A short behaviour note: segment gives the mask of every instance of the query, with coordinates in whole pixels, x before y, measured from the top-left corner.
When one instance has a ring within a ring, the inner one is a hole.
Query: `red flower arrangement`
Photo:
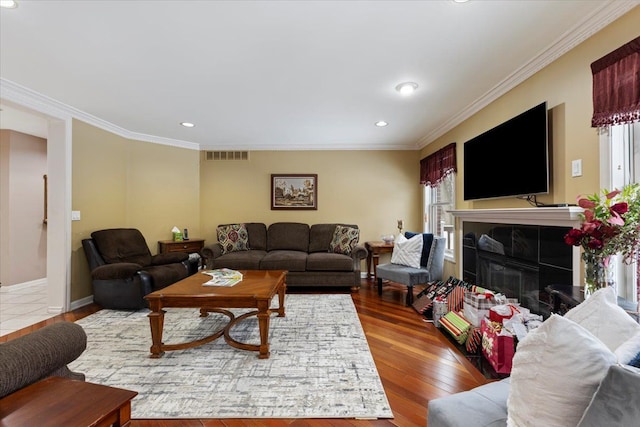
[[[603,189],[601,198],[598,194],[585,197],[578,198],[578,205],[585,210],[581,215],[583,222],[581,227],[570,230],[564,237],[565,243],[575,246],[582,246],[585,251],[601,256],[606,257],[617,254],[621,254],[625,260],[631,262],[637,257],[640,240],[640,184],[631,184],[620,190],[609,191]]]
[[[578,205],[585,210],[580,215],[583,221],[581,227],[572,229],[564,236],[565,243],[574,246],[581,246],[583,250],[582,257],[587,266],[587,276],[589,276],[589,267],[600,264],[606,268],[612,255],[620,254],[624,262],[629,263],[633,262],[638,256],[640,245],[640,184],[631,184],[620,190],[609,191],[603,190],[598,194],[578,198]],[[599,282],[599,278],[587,277],[587,283],[594,280]]]

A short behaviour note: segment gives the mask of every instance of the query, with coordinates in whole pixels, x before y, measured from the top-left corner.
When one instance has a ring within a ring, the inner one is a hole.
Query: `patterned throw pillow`
[[[332,240],[329,246],[329,252],[341,254],[350,255],[352,251],[356,246],[359,240],[359,228],[337,225],[334,232]]]
[[[249,249],[248,244],[248,233],[245,224],[241,223],[242,224],[231,224],[219,226],[217,229],[217,233],[218,241],[221,245],[223,250],[223,254],[236,251],[245,251]]]
[[[414,268],[420,268],[420,264],[423,246],[423,239],[422,235],[415,235],[409,239],[400,233],[395,241],[390,263],[395,264],[403,265]]]
[[[430,251],[432,246],[434,237],[432,233],[418,233],[407,231],[403,235],[408,239],[410,239],[416,235],[421,234],[423,238],[423,244],[421,258],[420,262],[420,266],[426,267],[428,263],[430,255]]]

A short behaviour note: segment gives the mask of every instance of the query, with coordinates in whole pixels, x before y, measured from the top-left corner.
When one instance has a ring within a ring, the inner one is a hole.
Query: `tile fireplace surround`
[[[572,284],[577,287],[580,283],[580,247],[567,247],[562,238],[569,228],[579,226],[582,209],[578,207],[542,207],[537,208],[485,209],[449,211],[460,220],[458,242],[462,251],[462,262],[458,266],[458,276],[465,280],[503,293],[510,297],[517,297],[522,305],[543,315],[544,309],[538,305],[547,284]]]

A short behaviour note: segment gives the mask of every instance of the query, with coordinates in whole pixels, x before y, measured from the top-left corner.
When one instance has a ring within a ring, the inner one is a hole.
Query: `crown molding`
[[[67,120],[70,119],[76,119],[128,139],[136,140],[189,149],[196,150],[200,149],[199,144],[191,142],[160,137],[133,132],[63,103],[6,79],[0,77],[0,99],[12,102],[21,106],[26,107],[55,118]]]
[[[474,102],[420,139],[416,145],[416,149],[421,149],[472,116],[515,87],[599,31],[640,4],[639,0],[622,1],[618,0],[612,0],[604,4],[590,15],[568,30],[548,47]]]
[[[28,108],[57,119],[68,120],[72,118],[67,109],[60,107],[60,103],[53,99],[45,96],[25,87],[19,85],[4,78],[0,78],[0,100],[10,102]]]
[[[305,151],[336,150],[336,147],[330,147],[325,144],[319,144],[315,146],[282,144],[268,145],[261,147],[246,145],[202,145],[195,143],[133,132],[51,98],[4,78],[0,78],[0,99],[14,103],[52,117],[62,119],[77,119],[104,130],[120,136],[129,139],[201,151]],[[369,144],[341,144],[339,150],[390,150],[398,151],[409,150],[413,151],[417,150],[415,144],[405,144],[401,146],[386,144],[373,147]]]

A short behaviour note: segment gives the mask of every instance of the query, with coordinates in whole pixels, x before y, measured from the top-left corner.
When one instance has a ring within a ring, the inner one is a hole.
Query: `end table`
[[[192,238],[188,240],[177,241],[171,240],[164,240],[158,241],[158,253],[180,252],[191,253],[197,253],[200,255],[202,268],[205,268],[206,262],[205,258],[202,256],[201,251],[203,249],[205,240],[197,238]]]
[[[383,241],[369,241],[365,243],[365,247],[368,251],[367,258],[367,278],[374,277],[374,284],[377,280],[377,274],[376,269],[379,262],[379,258],[381,254],[393,252],[394,243],[390,243],[388,244]],[[373,273],[371,273],[371,267],[373,264]]]
[[[0,425],[8,427],[27,427],[36,425],[40,427],[56,427],[60,426],[75,427],[95,426],[100,427],[114,426],[125,427],[130,426],[131,410],[131,400],[139,393],[132,391],[88,382],[53,376],[30,385],[0,399]]]

